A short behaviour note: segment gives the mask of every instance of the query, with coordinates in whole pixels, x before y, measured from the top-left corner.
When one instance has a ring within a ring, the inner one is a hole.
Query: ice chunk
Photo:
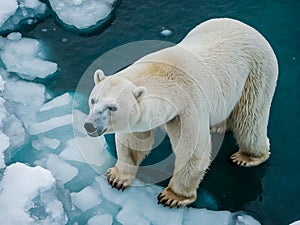
[[[58,156],[54,154],[49,154],[45,164],[46,168],[50,170],[54,177],[55,177],[63,182],[64,184],[73,179],[78,174],[78,170],[76,167],[72,166]]]
[[[44,85],[20,80],[6,80],[5,86],[4,97],[6,99],[11,103],[9,109],[10,107],[10,113],[14,113],[24,122],[26,129],[32,122],[36,121],[36,112],[41,106],[45,100],[45,89]]]
[[[4,135],[0,129],[0,169],[3,169],[5,167],[4,152],[9,146],[10,144],[9,139],[5,134]]]
[[[93,138],[88,136],[84,137],[78,137],[76,138],[76,142],[77,148],[85,162],[92,166],[95,166],[100,167],[104,165],[104,163],[108,163],[111,158],[108,152],[106,151],[105,150],[106,146],[106,142],[104,137],[102,136],[97,138]]]
[[[59,191],[56,186],[55,180],[49,171],[38,166],[36,167],[30,167],[20,163],[16,163],[7,167],[4,173],[3,178],[0,184],[0,218],[7,224],[13,225],[22,224],[30,225],[37,224],[53,224],[57,225],[66,224],[67,218],[63,208],[63,203],[59,200],[58,195]]]
[[[68,114],[63,116],[58,117],[54,117],[48,120],[37,123],[34,123],[29,126],[29,130],[28,130],[31,135],[35,135],[47,132],[60,127],[68,125],[72,123],[72,114]]]
[[[296,221],[290,224],[291,225],[300,225],[300,220]]]
[[[17,41],[22,39],[22,34],[18,32],[14,32],[10,33],[7,37],[7,39],[14,41]]]
[[[198,225],[200,220],[202,224],[212,224],[212,220],[214,225],[221,225],[228,224],[228,221],[230,216],[230,212],[228,211],[212,211],[204,209],[200,209],[191,208],[187,209],[189,210],[185,209],[183,225]]]
[[[3,94],[5,82],[0,74],[0,96],[4,95]]]
[[[92,217],[88,220],[88,224],[86,225],[112,225],[113,219],[112,220],[112,215],[108,214],[100,214],[102,215],[97,215]]]
[[[166,224],[179,225],[198,225],[200,220],[202,224],[225,225],[256,225],[260,223],[245,213],[231,213],[228,211],[213,211],[204,209],[188,208],[172,209],[166,208],[161,205],[157,205],[155,196],[156,196],[162,191],[162,187],[154,185],[145,185],[142,187],[138,187],[137,185],[141,186],[143,183],[137,180],[136,180],[132,186],[121,194],[115,189],[111,189],[106,180],[102,177],[97,177],[95,186],[99,187],[105,199],[115,204],[120,206],[121,209],[118,213],[116,218],[118,222],[124,225],[135,224],[151,224],[162,225]],[[105,206],[105,201],[103,203]]]
[[[7,33],[10,31],[14,31],[19,30],[24,27],[28,27],[28,25],[32,25],[38,22],[43,19],[48,15],[47,10],[47,5],[37,0],[2,0],[0,3],[0,34]]]
[[[0,1],[0,29],[7,20],[9,18],[15,13],[18,8],[18,5],[16,0],[7,0],[3,1]]]
[[[20,147],[25,144],[26,138],[25,128],[24,128],[22,123],[15,115],[11,114],[5,118],[3,131],[10,139],[10,148],[16,148]]]
[[[7,112],[6,107],[3,105],[7,102],[1,97],[0,98],[0,131],[2,131],[5,135],[9,137],[10,141],[10,148],[17,148],[21,146],[25,143],[25,130],[23,126],[21,121],[13,114]]]
[[[50,3],[53,10],[56,14],[59,19],[66,25],[70,27],[70,26],[76,29],[82,30],[83,29],[87,29],[96,25],[97,25],[106,19],[110,14],[113,9],[114,5],[118,0],[113,1],[97,0],[71,0],[73,1],[65,0],[49,0]]]
[[[44,149],[45,148],[49,148],[53,150],[57,149],[60,144],[60,140],[53,138],[43,137],[41,137],[32,141],[32,145],[35,149],[40,150]]]
[[[101,203],[101,199],[99,195],[96,190],[89,186],[77,193],[71,193],[72,201],[80,210],[84,212],[89,209],[93,208],[95,206],[100,204]]]
[[[167,36],[165,37],[170,36],[174,33],[172,31],[168,29],[165,29],[163,30],[159,33],[163,36]]]
[[[41,78],[45,78],[50,75],[56,72],[57,68],[57,64],[43,59],[40,57],[41,53],[41,46],[39,41],[35,39],[23,38],[19,40],[11,40],[11,36],[7,41],[7,42],[4,48],[4,52],[1,54],[1,58],[6,67],[7,71],[17,73],[21,77],[25,79],[32,80],[37,77]]]
[[[227,224],[238,225],[259,225],[261,224],[252,217],[243,212],[235,212],[230,215],[229,223]]]
[[[36,110],[42,105],[45,100],[45,86],[41,84],[31,83],[33,82],[28,82],[20,80],[6,80],[4,98],[12,102],[15,102],[20,103],[25,106],[30,104],[31,109],[35,111]]]
[[[66,142],[66,147],[59,155],[60,157],[66,160],[82,162],[86,162],[85,161],[82,156],[80,151],[79,150],[75,139],[71,139]]]
[[[41,112],[46,111],[52,109],[63,106],[70,104],[71,100],[72,102],[72,96],[68,93],[66,93],[62,95],[57,97],[46,103],[38,110]]]

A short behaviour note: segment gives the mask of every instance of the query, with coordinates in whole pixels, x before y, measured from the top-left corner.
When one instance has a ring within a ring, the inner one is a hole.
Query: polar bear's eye
[[[91,99],[91,104],[95,104],[95,99]]]
[[[117,111],[117,106],[114,104],[110,104],[112,105],[108,105],[107,108],[111,111]]]

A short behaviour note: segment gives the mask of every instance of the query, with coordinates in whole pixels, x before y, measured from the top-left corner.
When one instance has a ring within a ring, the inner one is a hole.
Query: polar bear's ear
[[[136,88],[133,92],[134,97],[138,100],[139,100],[145,96],[147,91],[146,87],[142,86],[140,86]]]
[[[98,69],[94,74],[94,81],[95,85],[102,81],[106,77],[104,73],[101,69]]]

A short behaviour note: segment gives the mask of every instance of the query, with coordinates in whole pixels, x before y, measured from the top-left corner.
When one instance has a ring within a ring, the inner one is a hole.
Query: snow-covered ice
[[[57,68],[57,64],[43,59],[41,56],[42,54],[43,56],[41,43],[37,39],[24,38],[20,38],[20,33],[14,33],[9,35],[3,48],[2,53],[0,53],[1,58],[6,67],[7,71],[17,73],[21,77],[25,79],[32,80],[36,78],[36,77],[41,78],[45,78],[52,74],[56,72]]]
[[[96,25],[107,18],[110,14],[113,9],[116,0],[62,0],[49,0],[50,3],[53,10],[61,21],[66,25],[73,28],[81,30],[83,29],[87,29]]]
[[[3,177],[0,184],[0,215],[1,221],[11,225],[15,225],[24,224],[28,225],[41,224],[52,224],[59,225],[67,223],[67,216],[64,210],[64,205],[58,197],[59,189],[57,188],[55,180],[49,171],[38,166],[36,167],[30,167],[20,163],[16,163],[6,167]],[[64,199],[65,204],[69,204],[66,199]]]
[[[72,200],[73,204],[77,206],[80,210],[84,212],[87,210],[92,208],[101,203],[101,196],[98,195],[97,191],[93,188],[89,186],[77,193],[71,193]]]
[[[43,3],[38,0],[0,0],[0,34],[4,33],[8,33],[10,31],[14,31],[19,30],[25,26],[35,24],[39,21],[43,19],[48,15],[47,11],[47,7],[45,3]]]

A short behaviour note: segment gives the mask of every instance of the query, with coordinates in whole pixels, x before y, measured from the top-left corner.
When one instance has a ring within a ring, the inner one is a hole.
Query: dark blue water
[[[300,69],[299,63],[300,57],[300,29],[299,25],[300,17],[300,1],[292,0],[268,0],[260,1],[256,0],[232,1],[202,1],[192,0],[188,1],[170,0],[160,1],[156,0],[146,1],[131,0],[121,2],[115,13],[115,17],[111,25],[104,31],[91,36],[80,36],[62,29],[50,18],[41,23],[32,31],[25,35],[42,39],[50,49],[49,59],[58,63],[60,70],[56,76],[47,80],[47,86],[56,94],[75,90],[78,83],[86,68],[98,57],[109,50],[125,43],[142,40],[162,40],[177,43],[185,36],[188,31],[198,24],[208,19],[216,17],[229,17],[238,19],[254,27],[262,33],[273,47],[278,59],[280,72],[277,88],[272,106],[269,127],[269,135],[271,143],[271,157],[269,161],[259,167],[247,169],[238,167],[230,164],[228,158],[237,148],[231,133],[226,135],[221,150],[199,188],[199,192],[204,190],[210,192],[217,200],[218,204],[217,208],[234,211],[244,210],[253,215],[264,224],[271,225],[285,225],[300,218],[300,143],[299,139],[300,115],[299,99]],[[164,37],[159,34],[163,27],[173,31],[173,35],[169,37]],[[193,206],[201,208],[201,197]],[[41,32],[42,28],[47,28],[48,32]],[[62,42],[63,37],[67,39],[66,43]]]

